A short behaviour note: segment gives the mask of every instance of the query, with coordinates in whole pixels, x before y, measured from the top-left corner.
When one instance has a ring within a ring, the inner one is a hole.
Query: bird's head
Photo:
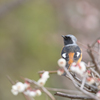
[[[64,39],[64,43],[65,45],[72,44],[76,44],[77,39],[76,38],[74,35],[64,35],[66,36],[62,35],[63,39]]]

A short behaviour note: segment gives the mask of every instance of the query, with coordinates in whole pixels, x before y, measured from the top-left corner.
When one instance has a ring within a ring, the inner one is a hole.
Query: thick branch
[[[56,88],[52,88],[47,87],[45,88],[50,91],[54,91],[58,92],[56,91],[63,92],[69,93],[73,94],[71,93],[76,94],[77,93],[78,94],[82,94],[82,92],[80,91],[78,91],[74,90],[76,91],[72,90],[60,89]]]
[[[73,99],[88,99],[92,100],[93,98],[80,95],[72,95],[59,92],[58,92],[54,94],[62,97],[65,97]]]

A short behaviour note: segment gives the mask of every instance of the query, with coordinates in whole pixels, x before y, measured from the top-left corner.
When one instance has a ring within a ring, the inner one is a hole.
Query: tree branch
[[[72,95],[59,92],[55,93],[55,95],[63,97],[71,98],[72,99],[88,99],[93,100],[93,98],[80,95]]]

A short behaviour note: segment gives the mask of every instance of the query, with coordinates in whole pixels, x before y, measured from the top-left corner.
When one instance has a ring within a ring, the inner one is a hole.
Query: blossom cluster
[[[30,83],[26,81],[24,82],[26,83],[18,82],[16,84],[12,85],[12,87],[11,91],[13,95],[18,95],[18,93],[22,93],[26,95],[31,97],[40,96],[42,93],[40,89],[36,89],[31,87],[31,83]],[[49,73],[50,72],[46,71],[41,75],[41,77],[37,82],[38,85],[40,86],[44,86],[46,82],[50,76],[49,77]]]

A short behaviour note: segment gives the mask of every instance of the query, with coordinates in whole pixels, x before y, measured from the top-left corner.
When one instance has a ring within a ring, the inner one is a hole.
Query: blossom
[[[29,90],[24,91],[24,94],[31,97],[40,96],[42,94],[40,90],[39,89],[35,90],[31,90],[27,89]]]
[[[61,67],[65,67],[66,65],[66,60],[62,58],[61,57],[58,61],[58,65]]]
[[[36,92],[34,91],[29,91],[29,95],[28,93],[29,96],[34,97],[36,96]]]
[[[40,86],[44,86],[46,82],[50,76],[49,77],[49,73],[50,72],[46,71],[42,74],[42,76],[37,82]]]
[[[44,86],[47,80],[43,78],[40,78],[37,82],[40,86]]]
[[[49,73],[50,72],[46,71],[42,74],[42,78],[48,79],[50,76],[49,77]]]
[[[100,100],[100,92],[99,90],[96,94],[96,95]]]
[[[25,86],[22,82],[18,82],[14,85],[17,87],[18,92],[23,92],[25,90]]]
[[[87,77],[86,79],[88,84],[90,84],[91,85],[95,83],[95,79],[91,77]]]
[[[25,88],[26,89],[30,87],[30,83],[26,81],[24,84]]]
[[[25,91],[26,87],[26,84],[21,83],[23,82],[18,82],[14,85],[12,85],[12,87],[11,92],[15,95],[16,95],[20,92],[21,92]]]
[[[60,75],[61,75],[65,72],[64,71],[63,69],[59,69],[58,71],[57,69],[57,74]]]
[[[97,41],[100,45],[100,40],[98,40]]]
[[[76,73],[82,76],[83,76],[86,70],[86,67],[84,62],[82,60],[81,62],[77,64],[76,62],[73,62],[70,68],[71,71]]]
[[[36,91],[36,96],[40,96],[42,93],[38,88]]]
[[[12,94],[14,95],[18,95],[18,91],[13,89],[11,89]]]

